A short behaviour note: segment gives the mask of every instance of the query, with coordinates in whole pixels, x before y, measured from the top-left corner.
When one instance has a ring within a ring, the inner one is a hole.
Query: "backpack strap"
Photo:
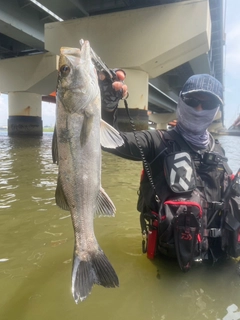
[[[169,146],[169,142],[173,145],[176,141],[181,150],[193,153],[196,155],[199,155],[184,138],[173,129],[173,130],[166,131],[162,131],[158,130],[159,134],[161,131],[161,137],[165,144],[167,145],[168,142],[168,148]],[[222,149],[218,140],[216,138],[215,142],[215,146],[214,150],[219,153],[223,167],[226,173],[230,176],[232,173],[232,171],[229,166],[227,160],[228,162],[228,159],[220,154],[219,150],[220,148],[222,152]]]
[[[157,130],[158,134],[160,135],[161,139],[167,149],[169,147],[168,144],[168,142],[165,137],[166,133],[166,130]]]
[[[192,149],[182,137],[174,130],[168,130],[170,131],[162,130],[157,130],[158,134],[160,135],[161,139],[164,144],[166,148],[165,152],[167,154],[178,151],[176,147],[176,144],[180,149],[182,151],[190,152],[194,151]]]
[[[183,137],[173,129],[174,130],[165,131],[166,138],[169,140],[176,142],[182,151],[193,152],[196,154],[197,152],[192,149],[191,147]]]
[[[232,172],[233,173],[231,169],[228,164],[228,159],[226,157],[222,156],[221,155],[221,159],[223,167],[228,176],[231,176]],[[215,146],[214,151],[219,153],[220,154],[221,152],[225,154],[218,139],[215,139]]]

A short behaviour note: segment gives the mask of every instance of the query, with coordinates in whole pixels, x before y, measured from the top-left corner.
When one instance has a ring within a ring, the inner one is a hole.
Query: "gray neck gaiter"
[[[197,111],[193,108],[184,103],[180,96],[177,107],[177,123],[176,130],[183,136],[185,140],[189,142],[194,146],[200,149],[204,149],[208,146],[209,142],[209,132],[206,130],[213,121],[216,114],[219,108],[216,108],[211,110],[207,110]]]

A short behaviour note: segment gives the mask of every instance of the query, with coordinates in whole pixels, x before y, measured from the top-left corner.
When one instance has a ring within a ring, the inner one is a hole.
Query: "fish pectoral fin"
[[[95,215],[100,216],[115,216],[116,209],[113,203],[110,198],[106,193],[102,187],[101,187],[97,198],[97,202]]]
[[[57,139],[56,126],[55,124],[54,129],[52,141],[52,157],[53,163],[58,163],[58,154]]]
[[[121,136],[118,131],[106,122],[105,121],[101,119],[100,126],[100,142],[103,147],[108,148],[115,148],[124,144],[124,142]]]
[[[60,179],[59,175],[58,178],[57,185],[55,193],[56,204],[62,209],[68,211],[70,211],[70,209],[68,205],[67,200],[64,193]]]

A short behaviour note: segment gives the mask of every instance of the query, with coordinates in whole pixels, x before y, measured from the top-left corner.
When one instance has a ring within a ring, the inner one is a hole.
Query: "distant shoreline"
[[[53,132],[54,130],[54,128],[52,127],[43,127],[43,132]]]
[[[43,132],[53,132],[54,130],[54,128],[52,127],[43,127]],[[0,126],[0,131],[7,131],[8,129],[8,128],[4,126]]]

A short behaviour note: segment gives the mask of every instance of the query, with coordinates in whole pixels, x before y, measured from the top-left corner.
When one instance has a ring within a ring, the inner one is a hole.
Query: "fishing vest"
[[[226,224],[225,220],[224,205],[222,198],[228,184],[231,171],[227,163],[227,159],[221,146],[217,140],[212,150],[201,154],[195,151],[191,147],[175,130],[169,131],[158,131],[160,137],[166,146],[165,151],[158,156],[149,164],[155,189],[154,191],[144,170],[141,179],[138,209],[141,213],[141,225],[143,233],[147,235],[147,242],[146,249],[149,259],[153,258],[158,251],[168,256],[177,257],[180,268],[184,271],[189,270],[194,259],[208,259],[210,255],[215,262],[224,250],[231,251],[235,256],[240,255],[240,235],[237,244],[235,239],[235,249],[229,249],[229,237],[237,237],[236,231],[234,235],[230,235],[222,226]],[[240,220],[240,210],[238,210],[238,217],[233,220]],[[235,208],[238,205],[234,201]],[[158,199],[156,202],[156,194]]]

